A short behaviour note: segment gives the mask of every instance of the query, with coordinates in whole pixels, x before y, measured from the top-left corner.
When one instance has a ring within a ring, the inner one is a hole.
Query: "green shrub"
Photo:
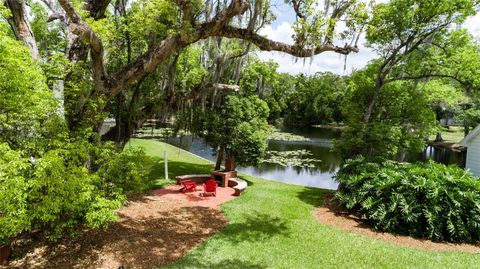
[[[462,169],[455,166],[446,166],[432,161],[418,164],[400,163],[391,161],[375,162],[368,162],[362,157],[358,157],[352,160],[348,160],[339,172],[336,178],[340,185],[335,197],[338,202],[370,223],[380,230],[439,241],[464,242],[478,242],[480,238],[480,181]]]
[[[101,227],[118,218],[116,211],[124,200],[123,195],[114,188],[106,188],[102,183],[102,179],[95,171],[106,162],[99,155],[113,155],[115,152],[112,147],[90,142],[99,140],[98,135],[90,129],[70,131],[59,109],[59,103],[48,86],[46,78],[37,64],[31,57],[28,49],[19,42],[12,39],[0,29],[0,187],[0,245],[9,243],[12,238],[24,232],[40,230],[52,239],[57,238],[67,231],[76,231],[79,224],[85,224],[90,227]]]
[[[150,175],[151,168],[154,162],[151,158],[146,155],[144,149],[140,148],[126,148],[123,152],[111,155],[109,160],[100,168],[99,173],[100,176],[106,185],[109,185],[115,188],[120,188],[122,193],[126,193],[126,194],[142,192],[151,188],[154,184],[156,179]]]
[[[27,208],[27,197],[24,191],[27,186],[27,180],[24,176],[30,165],[28,160],[23,159],[19,153],[10,149],[6,144],[0,144],[0,245],[7,243],[9,238],[21,233],[22,232],[30,229],[30,220]]]
[[[89,171],[83,164],[84,150],[89,148],[82,148],[78,143],[64,143],[63,148],[59,148],[48,150],[40,157],[33,159],[21,151],[12,149],[5,143],[0,143],[0,244],[5,243],[19,234],[32,230],[39,230],[43,232],[51,239],[59,238],[64,232],[74,232],[80,223],[95,228],[103,226],[118,218],[116,211],[121,205],[124,199],[121,193],[108,192],[98,184],[99,180],[98,175]]]

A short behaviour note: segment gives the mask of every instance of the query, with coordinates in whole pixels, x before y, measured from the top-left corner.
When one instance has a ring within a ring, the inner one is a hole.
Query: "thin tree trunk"
[[[375,91],[371,101],[368,106],[364,116],[364,123],[368,123],[370,119],[373,112],[373,109],[379,97],[381,89],[383,86],[383,81],[384,81],[380,70],[375,84]]]
[[[221,168],[222,163],[224,158],[225,147],[224,146],[220,146],[217,153],[217,158],[215,168],[215,170],[220,170]]]

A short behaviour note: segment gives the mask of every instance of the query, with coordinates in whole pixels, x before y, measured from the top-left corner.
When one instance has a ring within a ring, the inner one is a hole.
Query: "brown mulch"
[[[49,243],[40,238],[35,239],[31,237],[23,242],[15,242],[14,247],[15,254],[8,267],[0,267],[1,268],[119,268],[150,268],[162,266],[172,263],[182,257],[189,251],[196,247],[218,231],[227,224],[227,220],[217,207],[200,206],[194,203],[171,199],[151,193],[129,202],[129,205],[119,210],[120,221],[112,224],[105,230],[87,230],[77,237],[68,238],[54,244]]]
[[[367,236],[375,239],[392,243],[403,246],[436,251],[454,251],[461,252],[480,253],[480,244],[475,245],[471,244],[458,244],[433,242],[429,240],[419,239],[407,236],[399,235],[395,235],[390,233],[378,231],[365,223],[357,217],[344,211],[338,206],[334,202],[331,195],[324,195],[324,205],[318,208],[314,211],[314,215],[319,222],[340,229]]]

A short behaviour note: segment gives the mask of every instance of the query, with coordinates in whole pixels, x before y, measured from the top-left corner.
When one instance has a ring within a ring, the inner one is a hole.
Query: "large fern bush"
[[[464,170],[456,166],[447,166],[433,162],[415,164],[386,161],[367,162],[362,156],[347,161],[337,175],[336,178],[340,185],[339,189],[335,195],[336,200],[343,206],[358,215],[379,230],[429,239],[436,241],[465,242],[478,242],[480,238],[480,181]]]

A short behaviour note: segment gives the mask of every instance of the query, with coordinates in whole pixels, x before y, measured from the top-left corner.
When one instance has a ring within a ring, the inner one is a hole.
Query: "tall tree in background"
[[[445,35],[448,29],[464,22],[467,17],[473,15],[478,1],[472,0],[449,1],[445,0],[434,1],[420,0],[393,0],[387,3],[382,3],[374,6],[372,19],[367,26],[367,40],[369,44],[380,56],[381,61],[378,65],[373,94],[364,114],[364,123],[369,122],[379,96],[384,86],[393,81],[414,79],[405,72],[417,52],[431,46],[434,39],[437,35]],[[432,73],[424,73],[415,79],[420,79],[429,77]]]
[[[381,57],[368,66],[361,76],[354,76],[353,90],[357,92],[357,96],[349,101],[357,108],[351,110],[347,104],[345,117],[347,117],[348,130],[342,133],[342,138],[337,144],[338,148],[348,157],[357,154],[362,154],[370,156],[382,155],[390,158],[401,152],[421,149],[433,130],[431,126],[434,122],[431,112],[421,109],[423,102],[426,107],[425,94],[419,96],[418,82],[433,78],[446,78],[458,81],[462,81],[452,67],[459,64],[454,62],[459,59],[448,50],[444,50],[438,41],[450,39],[450,31],[453,27],[461,25],[468,16],[475,14],[478,1],[465,0],[455,1],[392,0],[387,3],[377,4],[373,9],[373,15],[367,26],[367,37],[368,45],[374,49]],[[396,111],[404,111],[405,115],[398,121],[389,116]],[[402,103],[415,96],[419,99],[411,99],[412,105],[402,108]],[[396,97],[391,95],[400,88],[404,88],[404,92]],[[363,115],[358,115],[358,104],[364,104]],[[391,104],[385,103],[389,95],[393,99],[389,102],[397,102],[398,108]],[[465,64],[466,70],[475,70],[469,67]],[[462,47],[468,47],[471,43]],[[418,115],[414,113],[423,113]]]

